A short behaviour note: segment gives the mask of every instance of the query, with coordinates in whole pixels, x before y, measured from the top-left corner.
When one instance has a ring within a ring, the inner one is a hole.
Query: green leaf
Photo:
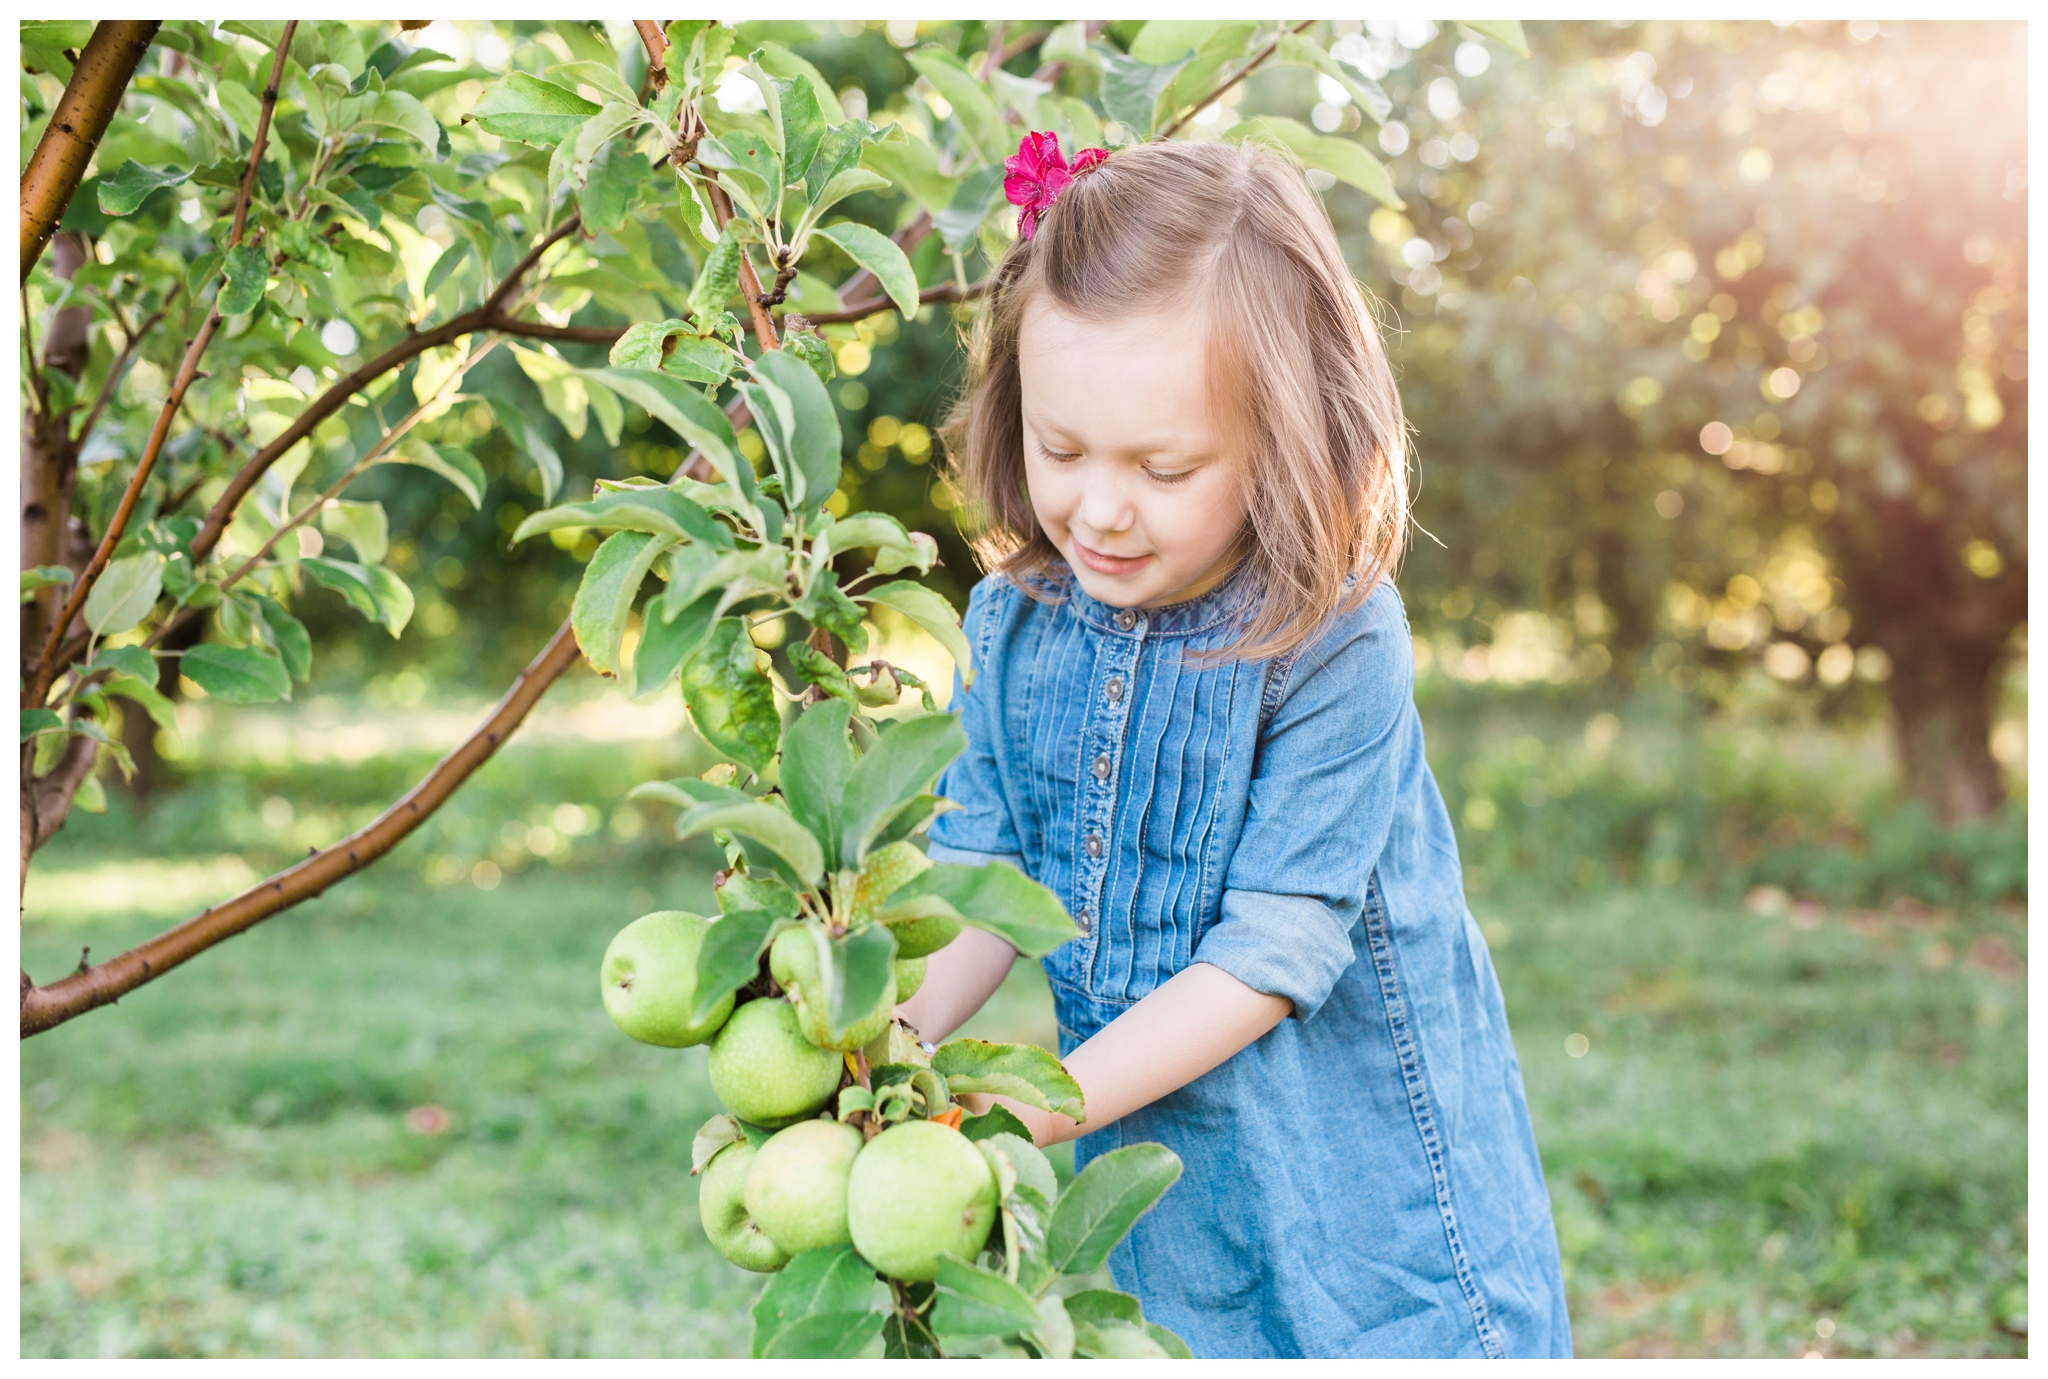
[[[1059,1295],[1048,1294],[1038,1299],[1040,1322],[1025,1337],[1037,1347],[1042,1359],[1060,1360],[1073,1358],[1074,1328],[1067,1315],[1063,1299]]]
[[[880,1334],[888,1316],[880,1311],[847,1311],[812,1314],[785,1327],[774,1336],[760,1353],[765,1358],[800,1358],[849,1359],[863,1356]]]
[[[828,857],[839,858],[844,793],[855,765],[848,729],[851,707],[838,701],[818,704],[805,712],[784,732],[781,750],[780,789],[792,815],[821,843]]]
[[[1000,1134],[1010,1134],[1028,1140],[1031,1133],[1021,1120],[1000,1104],[991,1104],[989,1110],[982,1115],[965,1117],[958,1128],[970,1141],[982,1141]]]
[[[555,65],[547,69],[546,76],[568,84],[572,91],[574,84],[585,84],[591,86],[610,99],[638,106],[638,95],[613,66],[594,60],[579,60]]]
[[[693,317],[699,322],[710,322],[738,290],[738,270],[742,251],[735,228],[727,224],[701,266],[689,294],[688,303]]]
[[[867,651],[867,635],[862,625],[863,609],[837,587],[837,573],[828,567],[818,572],[807,595],[793,606],[797,612],[813,624],[837,635],[854,655]]]
[[[659,369],[663,361],[667,341],[673,336],[694,333],[693,324],[687,320],[673,318],[655,322],[642,322],[629,326],[611,348],[608,355],[609,364],[620,367]]]
[[[413,95],[393,90],[385,90],[377,95],[361,117],[362,123],[396,128],[418,142],[425,153],[432,158],[438,148],[442,133],[439,123],[421,102]]]
[[[268,284],[269,261],[263,250],[252,245],[242,244],[227,250],[223,263],[225,281],[216,298],[216,307],[223,317],[242,315],[253,310],[261,301]]]
[[[781,351],[770,351],[754,362],[755,374],[775,384],[789,400],[792,428],[787,438],[789,459],[796,474],[801,476],[801,488],[793,497],[794,503],[810,510],[820,509],[838,486],[841,469],[842,440],[838,412],[815,372],[807,365]]]
[[[631,691],[634,696],[644,695],[674,677],[684,660],[702,644],[716,621],[718,594],[712,593],[701,597],[671,619],[656,615],[656,601],[651,598],[643,610],[641,635],[634,652]]]
[[[889,187],[889,179],[874,171],[858,166],[850,166],[834,174],[821,191],[814,196],[804,213],[793,240],[799,255],[807,243],[812,228],[821,217],[841,201],[861,192]]]
[[[67,726],[67,731],[71,736],[89,738],[115,760],[125,778],[132,777],[134,769],[133,757],[126,745],[109,733],[106,728],[92,718],[75,716]]]
[[[428,296],[433,296],[476,251],[473,242],[465,238],[459,238],[438,256],[429,271],[423,285],[423,292]]]
[[[114,674],[104,682],[105,693],[128,698],[139,704],[159,728],[170,730],[176,727],[176,710],[171,701],[159,691],[153,681],[147,681],[131,675]]]
[[[947,206],[934,216],[934,227],[939,231],[945,248],[952,253],[962,251],[973,242],[1003,188],[1005,170],[998,163],[977,170],[962,181]]]
[[[273,598],[250,590],[249,596],[257,606],[274,645],[293,680],[304,681],[310,676],[311,640],[305,625]]]
[[[560,489],[564,476],[562,464],[558,454],[537,428],[532,427],[514,404],[493,406],[493,413],[498,424],[516,447],[533,461],[543,480],[543,502],[550,502],[554,493]]]
[[[1133,57],[1113,55],[1105,58],[1100,97],[1103,107],[1111,117],[1133,130],[1139,139],[1149,138],[1153,131],[1158,100],[1185,66],[1195,59],[1191,49],[1176,60],[1160,64],[1145,63]]]
[[[757,85],[764,82],[773,86],[777,100],[771,109],[780,133],[782,144],[782,164],[789,180],[798,180],[811,165],[825,135],[826,127],[818,97],[809,76],[800,74],[786,79],[771,76],[756,65]]]
[[[118,648],[102,648],[85,669],[86,676],[101,670],[108,670],[142,679],[154,685],[159,677],[155,658],[147,648],[138,645]]]
[[[162,188],[181,184],[191,177],[191,169],[148,168],[128,158],[111,174],[98,179],[97,197],[100,210],[107,215],[125,216],[134,212],[150,194]]]
[[[1145,1332],[1169,1359],[1191,1359],[1195,1358],[1190,1348],[1182,1338],[1168,1328],[1156,1323],[1148,1322],[1144,1324]]]
[[[957,918],[969,925],[998,935],[1026,956],[1040,957],[1080,934],[1055,894],[1005,862],[991,862],[979,866],[938,863],[891,894],[880,917],[886,922],[933,912]],[[926,905],[927,900],[940,902],[944,908]]]
[[[1502,44],[1519,56],[1527,57],[1530,51],[1519,20],[1459,21],[1465,27]]]
[[[814,205],[809,217],[813,222],[824,213],[816,204],[834,179],[841,173],[860,166],[864,151],[880,135],[877,127],[864,120],[858,121],[832,122],[803,176],[804,194]]]
[[[1068,1314],[1073,1321],[1094,1324],[1109,1321],[1121,1321],[1140,1326],[1144,1322],[1140,1300],[1130,1294],[1108,1289],[1088,1289],[1065,1295]]]
[[[395,574],[381,566],[368,566],[326,557],[306,557],[299,563],[317,582],[342,594],[346,601],[367,619],[386,626],[394,638],[398,637],[414,611],[414,599],[410,590]]]
[[[86,598],[84,616],[88,626],[98,637],[112,636],[135,627],[150,613],[161,591],[165,561],[162,555],[151,551],[114,560],[106,565]]]
[[[955,662],[965,686],[972,686],[975,675],[970,648],[961,629],[959,616],[941,594],[920,584],[910,581],[897,581],[876,587],[859,596],[861,601],[879,603],[895,609],[930,634],[944,646]]]
[[[421,467],[437,474],[450,483],[479,510],[487,485],[486,477],[480,463],[467,452],[453,447],[423,442],[413,443],[409,440],[381,458],[379,463],[398,463]]]
[[[1081,1357],[1103,1359],[1157,1359],[1170,1358],[1167,1351],[1141,1326],[1119,1321],[1107,1321],[1099,1323],[1075,1323],[1075,1354]]]
[[[823,878],[825,857],[817,839],[784,809],[754,800],[744,804],[728,803],[698,805],[677,818],[676,837],[681,839],[718,829],[759,843],[782,859],[805,881],[815,885]]]
[[[1078,1121],[1084,1120],[1083,1090],[1052,1054],[1036,1046],[994,1043],[976,1039],[955,1039],[941,1046],[933,1056],[932,1069],[944,1077],[951,1093],[980,1092],[1004,1095]]]
[[[847,123],[845,114],[830,84],[814,65],[779,43],[763,43],[754,54],[755,61],[770,76],[793,81],[800,77],[809,79],[824,124],[829,127],[840,127]],[[789,162],[793,175],[799,173],[805,165]]]
[[[902,720],[856,764],[845,789],[839,867],[856,870],[868,854],[873,836],[895,810],[925,792],[946,764],[966,748],[966,736],[957,714],[937,714]]]
[[[627,795],[628,800],[655,799],[677,804],[686,810],[705,803],[747,803],[756,798],[739,789],[691,777],[683,777],[670,780],[646,781],[632,788]],[[741,908],[776,908],[763,903]],[[740,878],[728,878],[728,887]],[[725,889],[721,887],[720,896],[724,897]]]
[[[854,1353],[878,1332],[882,1314],[872,1310],[877,1290],[875,1272],[849,1245],[800,1253],[772,1278],[753,1308],[753,1358],[795,1354],[832,1356]],[[837,1332],[839,1327],[853,1328],[852,1321],[819,1327],[815,1322],[794,1336],[785,1334],[815,1318],[873,1316],[874,1325],[851,1352],[841,1349],[849,1338]]]
[[[702,165],[721,171],[724,190],[743,211],[758,222],[773,218],[779,208],[783,171],[770,140],[744,129],[728,128],[720,135],[703,137],[697,153]]]
[[[573,135],[587,118],[598,113],[602,107],[561,86],[516,70],[500,83],[485,92],[472,113],[477,125],[487,133],[542,147],[552,146]]]
[[[636,104],[611,100],[580,127],[575,140],[575,159],[579,162],[594,163],[603,149],[615,139],[636,129],[650,119],[650,115]]]
[[[861,164],[882,175],[913,198],[925,209],[935,214],[947,210],[957,191],[960,180],[940,173],[935,148],[920,140],[901,139],[871,143],[861,154]]]
[[[746,1138],[738,1120],[729,1114],[720,1114],[709,1119],[695,1134],[692,1145],[692,1177],[701,1174],[718,1152],[732,1144],[745,1142]]]
[[[650,369],[609,368],[586,370],[588,374],[671,429],[689,445],[703,452],[727,483],[733,483],[750,505],[754,500],[753,467],[738,456],[736,438],[721,409],[704,397],[701,391],[668,374]]]
[[[799,641],[788,645],[785,650],[792,667],[805,683],[815,686],[826,694],[851,706],[857,702],[857,695],[844,669],[830,657],[811,648],[807,643]]]
[[[56,732],[61,733],[66,731],[66,723],[60,714],[48,709],[34,709],[20,711],[20,741],[25,744],[33,737],[43,733]]]
[[[619,652],[631,610],[653,561],[669,545],[667,539],[637,531],[618,531],[601,544],[587,566],[572,605],[571,623],[587,662],[601,674],[616,676],[619,672]]]
[[[940,1259],[935,1280],[936,1296],[928,1324],[940,1336],[967,1335],[1009,1335],[1035,1328],[1041,1320],[1037,1303],[1016,1284],[998,1274],[983,1270],[947,1254]]]
[[[374,564],[382,560],[389,548],[388,519],[381,503],[334,499],[321,509],[318,520],[321,531],[346,539],[359,560],[367,564]]]
[[[848,221],[820,228],[816,233],[835,244],[860,267],[872,272],[905,320],[915,320],[920,304],[916,275],[903,251],[887,236],[866,225]]]
[[[884,925],[869,924],[830,942],[831,961],[820,966],[825,985],[829,1033],[835,1038],[842,1037],[854,1023],[874,1010],[890,988],[897,949],[895,937]]]
[[[1049,1160],[1036,1146],[1028,1132],[1020,1133],[1010,1130],[995,1130],[978,1137],[984,1145],[984,1153],[999,1153],[1010,1165],[1018,1182],[1036,1191],[1049,1202],[1058,1196],[1057,1178]]]
[[[1234,139],[1254,138],[1290,151],[1307,167],[1321,170],[1398,210],[1403,205],[1383,164],[1361,145],[1348,138],[1320,135],[1298,122],[1281,116],[1259,116],[1234,125],[1223,137]]]
[[[927,48],[904,55],[911,66],[927,79],[953,108],[953,113],[978,154],[978,163],[998,162],[1014,149],[1015,135],[1010,134],[985,86],[973,76],[958,56],[938,48]]]
[[[1200,51],[1222,24],[1217,20],[1153,20],[1146,23],[1131,42],[1128,50],[1129,56],[1143,63],[1157,65],[1170,63],[1188,53]]]
[[[515,544],[539,533],[571,527],[593,528],[601,531],[634,532],[699,542],[714,550],[730,550],[734,544],[731,532],[711,517],[702,507],[675,489],[664,486],[603,487],[589,502],[559,505],[528,516],[513,533]]]
[[[289,698],[290,676],[282,660],[271,654],[251,648],[203,644],[185,652],[180,663],[181,673],[198,685],[210,697],[233,703],[257,703]]]
[[[796,922],[793,895],[787,912],[748,908],[722,912],[707,929],[698,954],[691,1020],[698,1022],[708,1020],[720,1002],[756,977],[761,956],[778,933]]]
[[[73,571],[61,566],[37,566],[22,571],[20,577],[21,602],[26,603],[38,589],[55,585],[69,585],[73,579]]]
[[[1113,1150],[1094,1158],[1060,1198],[1048,1230],[1048,1254],[1060,1272],[1070,1275],[1088,1275],[1103,1266],[1111,1250],[1178,1179],[1183,1168],[1174,1152],[1156,1143],[1138,1143]]]

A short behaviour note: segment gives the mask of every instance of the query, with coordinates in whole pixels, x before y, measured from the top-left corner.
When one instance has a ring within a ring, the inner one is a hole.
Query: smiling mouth
[[[1151,556],[1119,557],[1093,550],[1075,538],[1073,542],[1074,551],[1084,565],[1096,572],[1107,575],[1126,575],[1136,572],[1149,560]]]

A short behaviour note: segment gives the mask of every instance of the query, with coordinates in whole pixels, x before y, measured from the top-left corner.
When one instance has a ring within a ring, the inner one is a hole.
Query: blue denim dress
[[[1046,958],[1063,1056],[1192,962],[1206,962],[1293,1004],[1293,1017],[1191,1085],[1076,1142],[1076,1165],[1124,1144],[1156,1140],[1182,1157],[1185,1174],[1109,1259],[1113,1278],[1203,1357],[1562,1356],[1571,1353],[1558,1247],[1501,994],[1484,941],[1464,902],[1455,838],[1424,753],[1406,615],[1389,583],[1294,655],[1262,662],[1190,663],[1189,652],[1228,645],[1257,592],[1247,566],[1207,596],[1160,610],[1117,609],[1089,597],[1066,571],[1039,584],[1044,603],[1001,576],[977,584],[965,619],[978,677],[972,691],[953,690],[970,742],[938,787],[961,806],[931,826],[931,856],[958,862],[1005,858],[1059,894],[1085,932]]]

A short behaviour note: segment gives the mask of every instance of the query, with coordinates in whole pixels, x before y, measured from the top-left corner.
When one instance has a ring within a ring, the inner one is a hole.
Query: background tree
[[[1742,24],[1702,22],[1562,26],[1536,31],[1545,62],[1491,65],[1443,39],[1389,85],[1399,116],[1383,130],[1408,208],[1374,212],[1356,246],[1388,275],[1404,334],[1397,355],[1421,461],[1420,519],[1444,544],[1419,543],[1408,576],[1417,627],[1500,648],[1504,610],[1547,609],[1580,669],[1725,695],[1731,672],[1751,663],[1838,701],[1877,681],[1889,701],[1905,784],[1944,819],[1979,818],[2003,799],[1989,744],[1997,671],[2025,627],[2025,30],[2006,24]]]

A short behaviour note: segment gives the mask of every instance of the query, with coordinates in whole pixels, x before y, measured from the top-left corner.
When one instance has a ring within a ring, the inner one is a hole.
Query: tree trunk
[[[1929,654],[1924,647],[1917,654],[1893,655],[1894,670],[1889,684],[1895,742],[1906,788],[1946,822],[1983,818],[1996,812],[2005,799],[1999,768],[1989,748],[1997,655],[1977,649],[1948,649],[1945,654]]]
[[[73,73],[22,175],[21,282],[26,283],[33,266],[62,217],[133,74],[162,21],[99,21],[75,64]]]
[[[21,478],[21,569],[42,565],[67,565],[76,577],[91,555],[91,542],[76,539],[83,533],[71,514],[77,469],[77,444],[70,435],[71,415],[47,416],[35,408],[24,408],[22,425],[23,443]],[[42,347],[44,371],[65,373],[75,381],[82,376],[87,361],[90,309],[80,305],[55,312]],[[23,609],[22,650],[24,665],[42,644],[51,621],[61,609],[68,590],[53,585],[37,592],[31,604]],[[81,235],[66,231],[55,238],[51,266],[56,276],[67,280],[86,262],[87,250]]]

